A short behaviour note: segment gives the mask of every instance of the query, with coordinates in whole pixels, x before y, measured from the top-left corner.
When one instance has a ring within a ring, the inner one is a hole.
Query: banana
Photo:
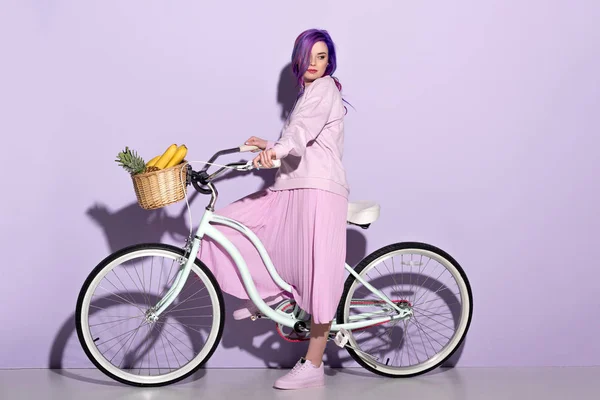
[[[177,149],[177,145],[175,144],[171,144],[167,149],[160,157],[154,166],[160,169],[164,169],[175,153]]]
[[[158,155],[150,160],[146,165],[148,167],[155,166],[156,162],[158,161],[161,156],[162,155]]]
[[[187,153],[187,147],[184,145],[180,145],[177,150],[171,159],[168,163],[165,168],[173,167],[174,166],[178,164],[183,160]]]

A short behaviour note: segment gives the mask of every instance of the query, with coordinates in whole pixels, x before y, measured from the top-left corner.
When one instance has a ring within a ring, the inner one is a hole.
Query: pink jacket
[[[341,95],[333,79],[329,76],[325,76],[316,80],[308,86],[303,94],[298,100],[283,130],[281,138],[276,142],[269,142],[268,148],[272,147],[275,151],[277,159],[281,159],[281,166],[278,171],[273,189],[280,190],[300,188],[313,188],[326,190],[343,196],[347,198],[349,193],[345,169],[342,162],[344,135],[344,127],[343,120],[345,112]]]

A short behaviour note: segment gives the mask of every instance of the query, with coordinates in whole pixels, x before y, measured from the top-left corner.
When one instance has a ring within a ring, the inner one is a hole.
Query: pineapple
[[[121,166],[128,172],[132,175],[146,172],[146,163],[135,151],[131,151],[127,146],[124,151],[119,152],[115,161]]]

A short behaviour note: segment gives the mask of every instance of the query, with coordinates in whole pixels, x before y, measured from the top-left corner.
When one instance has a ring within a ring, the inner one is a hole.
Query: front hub
[[[145,320],[150,323],[154,323],[158,321],[158,316],[155,314],[154,309],[149,309],[145,314]]]

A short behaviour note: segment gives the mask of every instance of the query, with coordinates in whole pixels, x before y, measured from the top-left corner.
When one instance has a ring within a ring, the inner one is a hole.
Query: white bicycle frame
[[[181,267],[172,285],[165,295],[156,305],[153,309],[153,313],[156,318],[174,301],[182,289],[188,277],[192,265],[196,259],[201,243],[202,238],[206,236],[212,239],[226,250],[234,261],[239,271],[246,290],[250,298],[263,316],[277,323],[292,329],[299,320],[289,314],[273,309],[264,302],[257,290],[243,257],[238,250],[213,224],[219,224],[233,228],[247,237],[253,244],[258,251],[270,275],[279,287],[289,293],[291,292],[291,286],[280,277],[275,268],[261,241],[251,230],[242,224],[232,219],[217,215],[207,208],[198,227],[196,234],[191,243],[191,248],[187,257],[180,260]],[[376,296],[389,305],[397,314],[383,317],[375,317],[379,314],[385,313],[385,311],[364,313],[351,316],[352,322],[339,324],[335,321],[330,328],[334,332],[344,329],[348,331],[395,320],[407,319],[413,311],[399,307],[386,296],[363,279],[346,263],[344,268]]]

